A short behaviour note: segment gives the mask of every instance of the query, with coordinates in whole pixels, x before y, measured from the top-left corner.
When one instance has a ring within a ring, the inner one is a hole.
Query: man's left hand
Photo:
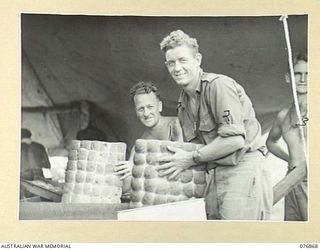
[[[188,152],[184,150],[181,149],[168,146],[167,149],[175,154],[168,156],[164,156],[159,159],[159,162],[167,162],[163,164],[162,164],[157,167],[156,166],[156,170],[164,170],[159,173],[159,176],[163,176],[170,175],[168,178],[169,180],[174,179],[176,178],[178,174],[184,170],[188,169],[190,167],[195,164],[192,157],[192,152]]]

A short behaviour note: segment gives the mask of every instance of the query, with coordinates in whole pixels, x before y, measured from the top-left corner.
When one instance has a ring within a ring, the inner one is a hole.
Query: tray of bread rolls
[[[126,144],[119,142],[114,143],[97,141],[85,141],[74,140],[71,142],[65,178],[64,193],[62,197],[62,203],[120,203],[121,193],[122,195],[122,182],[119,177],[115,175],[114,170],[115,165],[120,161],[125,160],[126,150]]]
[[[162,204],[187,200],[193,198],[202,198],[206,187],[206,165],[195,165],[183,171],[173,180],[169,180],[168,176],[161,177],[159,173],[164,170],[156,170],[156,167],[162,164],[159,160],[163,156],[174,154],[167,149],[168,146],[182,149],[186,151],[191,152],[204,146],[200,144],[153,140],[146,140],[140,139],[136,141],[135,146],[134,165],[132,170],[131,193],[131,200],[130,207],[134,208],[146,206]]]

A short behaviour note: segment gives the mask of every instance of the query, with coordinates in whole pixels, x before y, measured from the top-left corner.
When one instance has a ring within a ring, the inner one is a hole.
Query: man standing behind
[[[183,141],[183,137],[182,130],[177,117],[166,117],[161,115],[162,109],[162,102],[160,99],[160,94],[157,88],[153,83],[149,82],[139,82],[131,88],[130,93],[130,97],[134,104],[137,117],[144,126],[145,130],[140,138],[143,139],[169,140],[172,141]],[[118,175],[123,175],[120,179],[125,179],[126,177],[131,176],[131,172],[133,164],[134,148],[131,151],[130,160],[122,162],[117,166],[115,170]]]
[[[299,126],[303,126],[305,141],[307,140],[307,128],[306,124],[299,124],[294,103],[288,108],[284,109],[279,112],[270,131],[267,141],[267,146],[270,152],[288,163],[288,173],[298,166],[306,166],[306,162],[302,140]],[[289,194],[285,196],[285,221],[306,221],[308,218],[308,210],[307,175],[305,179],[294,188]],[[303,123],[304,123],[308,120],[307,115],[308,111],[307,104],[307,77],[308,73],[307,64],[307,54],[302,55],[298,55],[294,58],[293,67],[298,101]],[[283,138],[287,145],[288,150],[284,150],[278,143],[281,137]],[[289,74],[286,74],[286,82],[290,84],[290,78]]]
[[[267,180],[263,170],[265,159],[261,137],[261,127],[255,116],[251,101],[243,89],[235,80],[223,75],[211,73],[204,73],[201,68],[202,56],[199,52],[199,47],[196,39],[192,38],[180,30],[172,32],[159,44],[165,57],[165,63],[170,74],[174,80],[182,89],[178,106],[178,115],[186,141],[206,144],[200,149],[193,152],[187,152],[183,150],[167,147],[175,154],[170,157],[163,157],[162,161],[166,162],[158,167],[162,175],[169,175],[169,178],[175,178],[177,174],[193,165],[201,163],[208,163],[208,167],[213,167],[214,171],[210,171],[206,202],[208,219],[243,220],[250,220],[267,219],[272,202],[272,189],[270,180]]]

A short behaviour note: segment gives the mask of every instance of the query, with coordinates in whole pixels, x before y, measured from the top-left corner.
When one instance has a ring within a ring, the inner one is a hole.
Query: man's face
[[[185,45],[183,45],[170,49],[165,53],[166,65],[169,72],[177,84],[183,87],[189,87],[190,83],[195,85],[199,76],[199,73],[201,61],[201,54],[199,53],[194,54],[192,49]]]
[[[307,81],[308,73],[307,62],[302,60],[299,60],[294,66],[294,73],[296,88],[297,93],[300,94],[306,94],[307,92]]]
[[[151,128],[158,124],[159,121],[161,116],[160,112],[162,111],[162,103],[156,96],[153,92],[148,93],[150,94],[138,94],[134,96],[134,101],[136,113],[137,116],[144,126]]]

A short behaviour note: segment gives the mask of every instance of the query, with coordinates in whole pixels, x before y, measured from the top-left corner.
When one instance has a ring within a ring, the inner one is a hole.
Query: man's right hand
[[[116,175],[121,175],[120,180],[123,180],[132,175],[133,162],[131,161],[121,161],[115,166],[114,170]]]

